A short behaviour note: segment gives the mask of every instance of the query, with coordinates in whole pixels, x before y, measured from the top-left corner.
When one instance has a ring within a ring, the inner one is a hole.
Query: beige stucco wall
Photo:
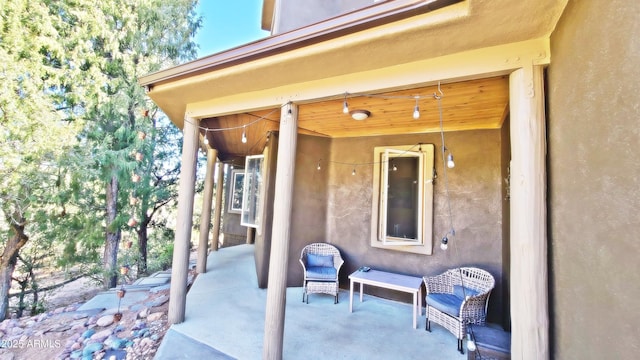
[[[640,274],[638,260],[640,253],[640,164],[637,153],[640,146],[640,52],[640,2],[633,0],[595,1],[571,0],[551,38],[552,62],[548,70],[549,203],[550,307],[552,354],[554,359],[633,359],[638,357],[637,332],[640,316],[637,306],[640,295]]]
[[[323,241],[332,243],[340,249],[346,262],[341,271],[341,287],[348,288],[348,275],[364,264],[373,268],[419,276],[438,273],[455,266],[480,266],[495,275],[497,285],[490,301],[489,321],[502,322],[503,282],[503,194],[504,182],[502,176],[508,163],[503,158],[502,130],[484,130],[446,133],[446,144],[455,156],[456,167],[447,172],[456,236],[451,239],[449,250],[444,253],[439,247],[439,241],[449,228],[444,192],[445,186],[440,152],[441,143],[439,134],[331,139],[301,135],[298,142],[288,279],[288,286],[302,286],[302,270],[297,260],[302,247],[310,242]],[[429,256],[370,247],[372,186],[373,168],[372,163],[374,146],[406,145],[417,143],[431,143],[436,145],[435,165],[438,173],[434,189],[434,254]],[[404,294],[370,288],[371,293],[380,296],[410,302],[410,297]],[[361,164],[356,166],[356,176],[352,175],[353,166],[340,163]],[[316,168],[319,159],[323,166],[319,172]]]

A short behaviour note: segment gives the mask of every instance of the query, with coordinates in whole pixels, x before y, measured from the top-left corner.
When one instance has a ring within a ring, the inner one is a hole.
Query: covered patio
[[[286,318],[284,330],[283,358],[292,359],[306,358],[323,359],[412,359],[416,358],[445,359],[466,359],[456,349],[456,338],[443,328],[433,324],[431,333],[424,330],[425,320],[424,315],[419,318],[418,329],[412,329],[412,312],[409,304],[366,295],[362,304],[354,294],[354,313],[349,313],[349,292],[344,290],[347,284],[341,284],[339,303],[334,305],[332,296],[312,294],[308,304],[301,302],[302,287],[288,287],[286,293]],[[156,359],[206,358],[211,359],[257,359],[262,358],[267,290],[258,288],[255,274],[254,245],[240,245],[213,252],[208,256],[207,272],[198,275],[187,296],[185,322],[172,325],[157,353]]]

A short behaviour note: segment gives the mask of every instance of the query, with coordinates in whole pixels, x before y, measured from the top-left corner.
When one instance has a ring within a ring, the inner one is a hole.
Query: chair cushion
[[[453,316],[458,317],[460,314],[460,307],[463,299],[453,294],[439,293],[431,293],[426,296],[426,301],[428,305],[440,311]]]
[[[306,276],[307,280],[336,280],[337,276],[337,270],[333,267],[327,267],[316,266],[312,267],[308,267],[306,270]]]
[[[453,294],[458,297],[458,298],[463,299],[467,296],[474,296],[479,294],[479,292],[473,289],[467,287],[463,287],[458,285],[454,285],[453,290]]]
[[[331,267],[335,266],[333,261],[334,259],[333,255],[323,255],[311,254],[307,254],[307,266],[310,267]]]

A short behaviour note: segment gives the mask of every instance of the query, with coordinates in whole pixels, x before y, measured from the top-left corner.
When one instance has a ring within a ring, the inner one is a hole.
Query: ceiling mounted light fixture
[[[370,115],[371,117],[371,112],[370,112],[366,110],[353,110],[349,112],[351,116],[354,120],[361,121],[367,119]]]

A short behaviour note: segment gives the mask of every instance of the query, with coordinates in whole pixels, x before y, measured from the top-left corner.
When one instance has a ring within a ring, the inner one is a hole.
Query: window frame
[[[264,171],[265,155],[252,155],[245,158],[244,180],[242,196],[241,226],[256,228],[260,227],[262,213],[263,199]]]
[[[433,241],[433,184],[434,162],[434,144],[420,144],[414,145],[380,146],[374,148],[373,190],[371,232],[371,246],[380,248],[428,255],[432,255]],[[420,204],[418,208],[419,217],[418,226],[418,234],[415,241],[386,235],[387,221],[386,214],[388,201],[387,196],[387,189],[390,158],[402,156],[404,154],[419,157],[418,184],[422,184],[418,188],[418,200]]]

